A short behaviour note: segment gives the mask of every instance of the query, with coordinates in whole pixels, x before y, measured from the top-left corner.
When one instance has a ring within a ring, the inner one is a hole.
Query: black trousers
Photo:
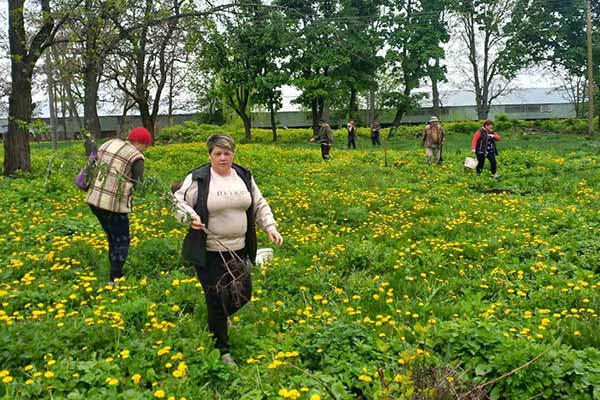
[[[109,280],[112,281],[123,276],[123,266],[127,258],[130,244],[129,219],[127,213],[117,213],[97,208],[93,205],[89,205],[90,209],[96,216],[106,234],[109,246],[109,254],[110,269]]]
[[[371,136],[372,144],[375,145],[381,145],[380,140],[380,136],[379,132],[373,132]]]
[[[353,135],[348,135],[348,149],[352,148],[356,149],[356,137]]]
[[[327,160],[330,158],[330,154],[331,144],[325,143],[321,143],[321,151],[323,160]]]
[[[487,155],[478,153],[477,156],[478,164],[476,168],[477,173],[480,174],[484,168],[485,160],[486,156],[489,161],[490,163],[491,174],[496,174],[497,166],[495,155],[494,153],[488,153]]]
[[[198,278],[202,285],[204,290],[207,309],[208,328],[215,338],[215,346],[220,350],[221,354],[225,354],[229,352],[229,347],[227,319],[247,303],[251,299],[252,285],[250,275],[246,275],[245,279],[241,279],[243,286],[241,293],[241,302],[234,301],[233,297],[230,293],[230,284],[232,279],[225,267],[223,260],[218,252],[209,252],[207,254],[207,262],[205,267],[196,266],[196,270]],[[247,258],[245,250],[235,251],[239,257],[243,259]],[[235,258],[227,252],[223,252],[226,261]]]

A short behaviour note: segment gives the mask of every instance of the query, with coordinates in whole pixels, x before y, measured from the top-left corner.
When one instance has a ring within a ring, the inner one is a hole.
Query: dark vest
[[[256,223],[253,210],[254,202],[251,185],[252,177],[251,172],[240,166],[234,163],[233,168],[244,182],[251,196],[252,201],[250,207],[246,210],[247,224],[247,229],[245,237],[245,246],[246,252],[251,262],[255,263],[257,248]],[[185,260],[195,266],[202,267],[206,266],[206,245],[207,237],[204,231],[190,228],[183,242],[182,253]],[[210,182],[210,164],[205,164],[192,171],[192,180],[197,182],[198,186],[198,196],[194,210],[200,217],[205,226],[210,230],[210,224],[207,206],[207,202]]]
[[[489,135],[485,129],[481,128],[480,130],[479,128],[480,136],[480,137],[476,145],[476,154],[483,154],[487,155],[488,153],[487,149],[488,135]],[[491,140],[492,154],[497,155],[499,154],[496,146],[495,139],[491,138],[488,140]]]

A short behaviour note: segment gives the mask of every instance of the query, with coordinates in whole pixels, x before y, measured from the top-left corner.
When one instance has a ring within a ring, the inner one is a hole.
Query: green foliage
[[[419,96],[413,93],[414,89],[418,88],[424,78],[433,75],[439,80],[444,79],[444,70],[430,65],[431,60],[441,60],[444,56],[443,44],[450,39],[443,15],[447,6],[444,1],[436,0],[421,0],[416,2],[394,1],[389,2],[390,9],[388,14],[382,17],[388,49],[386,55],[386,66],[391,76],[395,77],[396,88],[384,93],[384,106],[398,111],[394,123],[398,125],[403,115],[417,107]]]
[[[593,233],[599,229],[600,181],[595,143],[573,135],[532,134],[513,127],[523,123],[499,116],[496,126],[502,126],[499,162],[500,180],[493,180],[486,169],[480,177],[462,169],[476,123],[444,124],[449,133],[442,166],[426,166],[419,141],[413,136],[423,126],[402,126],[389,143],[390,167],[384,167],[382,150],[370,147],[367,129],[361,128],[356,152],[334,148],[331,162],[321,163],[318,148],[305,143],[310,129],[285,131],[280,145],[257,143],[240,144],[236,159],[251,170],[275,214],[286,244],[276,249],[273,261],[253,270],[253,300],[232,318],[231,346],[239,368],[233,371],[222,363],[207,329],[203,293],[192,268],[184,265],[178,252],[187,227],[176,222],[162,201],[169,182],[182,179],[191,168],[207,161],[203,140],[213,127],[190,124],[187,138],[198,142],[154,146],[145,153],[147,188],[135,193],[131,222],[132,246],[125,268],[126,280],[117,287],[107,286],[106,236],[71,181],[81,161],[79,144],[60,148],[52,175],[46,172],[51,149],[33,144],[33,172],[13,179],[0,179],[0,371],[0,396],[7,398],[135,399],[164,397],[242,399],[328,398],[326,387],[339,399],[450,399],[490,382],[478,394],[492,398],[584,399],[598,396],[600,362],[598,272],[599,249]],[[271,247],[264,233],[259,234],[260,247]],[[257,131],[256,136],[270,140],[270,131]],[[339,130],[336,139],[342,141],[345,131]],[[243,130],[229,132],[240,139]]]

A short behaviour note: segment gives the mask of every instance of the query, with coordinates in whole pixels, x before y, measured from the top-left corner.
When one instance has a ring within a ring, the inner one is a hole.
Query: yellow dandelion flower
[[[105,380],[105,381],[108,385],[113,386],[118,385],[119,381],[117,378],[113,377],[110,377]]]

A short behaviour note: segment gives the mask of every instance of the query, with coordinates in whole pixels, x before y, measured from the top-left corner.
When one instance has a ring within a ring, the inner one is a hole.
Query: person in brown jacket
[[[333,142],[333,137],[332,130],[329,124],[322,119],[319,122],[319,129],[318,133],[314,137],[310,139],[310,142],[314,142],[319,141],[321,145],[321,149],[322,159],[326,161],[330,159],[330,152]]]
[[[441,149],[445,141],[445,133],[443,129],[440,125],[437,117],[432,116],[423,133],[423,145],[426,149],[427,164],[434,162],[437,164],[441,163]]]

